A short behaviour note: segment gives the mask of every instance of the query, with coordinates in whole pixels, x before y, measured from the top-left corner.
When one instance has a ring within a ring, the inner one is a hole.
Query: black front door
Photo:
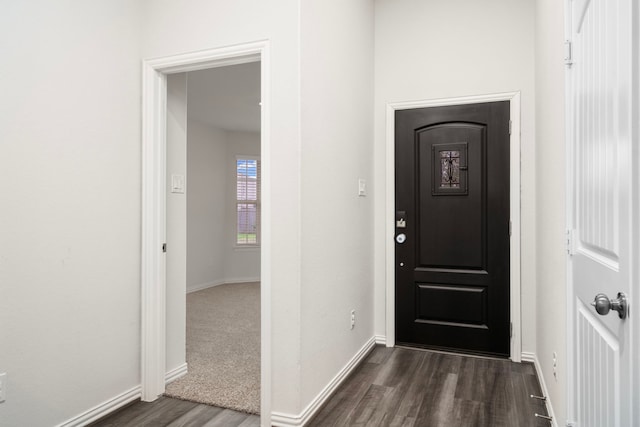
[[[396,268],[396,343],[406,345],[509,357],[510,340],[509,221],[509,101],[488,103],[404,110],[397,111],[395,119]]]

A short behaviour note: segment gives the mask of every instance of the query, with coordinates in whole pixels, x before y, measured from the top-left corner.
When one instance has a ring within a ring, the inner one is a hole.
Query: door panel
[[[473,269],[483,269],[486,249],[484,234],[486,215],[483,200],[486,193],[484,187],[483,166],[485,130],[483,126],[461,123],[451,123],[444,125],[430,126],[423,130],[417,132],[418,158],[417,170],[419,175],[417,192],[418,202],[418,266],[426,268]],[[449,178],[449,168],[453,174]],[[461,141],[453,143],[446,141]]]
[[[487,321],[486,305],[487,305],[487,287],[459,286],[436,284],[429,285],[423,284],[417,284],[417,321],[423,321],[457,323],[468,325],[486,325]],[[456,310],[451,310],[451,307],[456,307]]]
[[[632,0],[582,0],[571,3],[573,64],[568,72],[571,85],[570,108],[572,181],[570,191],[572,195],[571,211],[574,246],[570,262],[573,296],[573,323],[575,380],[574,407],[578,426],[631,426],[631,399],[633,395],[629,373],[632,369],[630,327],[628,319],[621,319],[614,310],[602,317],[591,304],[596,294],[603,293],[614,299],[620,291],[630,296],[637,242],[632,239],[635,191],[632,171],[636,167],[633,149],[634,142],[631,117],[633,85],[631,59],[633,55],[631,30]]]
[[[509,355],[509,122],[509,101],[468,105],[396,111],[396,198],[397,234],[404,234],[407,240],[396,244],[396,341],[400,344],[504,356]]]

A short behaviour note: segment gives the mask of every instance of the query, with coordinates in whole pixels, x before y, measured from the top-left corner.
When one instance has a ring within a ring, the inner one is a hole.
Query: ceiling
[[[189,118],[199,121],[214,127],[229,131],[239,131],[260,132],[260,62],[242,64],[188,72],[188,110]]]

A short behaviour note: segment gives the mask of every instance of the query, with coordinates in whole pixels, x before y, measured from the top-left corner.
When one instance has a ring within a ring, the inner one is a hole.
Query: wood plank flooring
[[[124,408],[109,416],[90,425],[92,427],[229,427],[260,427],[260,417],[231,410],[167,397],[162,397],[154,402],[137,402]]]
[[[547,415],[544,403],[529,396],[542,394],[533,365],[529,363],[518,364],[505,360],[479,358],[402,348],[389,348],[377,346],[364,361],[345,381],[306,427],[351,426],[429,427],[548,427],[550,422],[535,417],[534,413]],[[215,407],[164,397],[152,403],[137,402],[92,425],[103,427],[259,427],[259,417]]]
[[[445,427],[530,427],[549,426],[550,422],[535,417],[534,413],[547,415],[545,404],[529,396],[542,394],[533,365],[529,363],[518,364],[505,360],[471,357],[402,348],[377,347],[342,385],[309,423],[308,427],[345,426]]]

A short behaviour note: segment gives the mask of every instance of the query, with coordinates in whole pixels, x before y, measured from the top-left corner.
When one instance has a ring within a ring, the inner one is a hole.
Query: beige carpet
[[[259,414],[260,404],[260,286],[258,282],[222,285],[187,294],[187,311],[186,356],[188,367],[188,374],[168,385],[165,394],[171,397],[228,408],[249,413]]]

